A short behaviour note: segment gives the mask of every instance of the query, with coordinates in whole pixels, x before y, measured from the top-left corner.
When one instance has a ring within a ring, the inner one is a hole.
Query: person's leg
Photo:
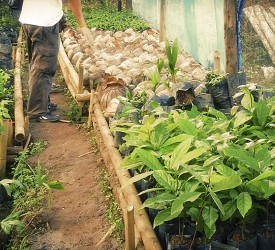
[[[46,114],[48,110],[48,98],[53,78],[57,68],[57,58],[59,46],[59,28],[58,24],[51,27],[42,27],[31,25],[24,25],[24,29],[30,42],[29,48],[31,57],[30,60],[29,85],[29,97],[28,108],[27,112],[30,117],[37,116],[42,114]]]

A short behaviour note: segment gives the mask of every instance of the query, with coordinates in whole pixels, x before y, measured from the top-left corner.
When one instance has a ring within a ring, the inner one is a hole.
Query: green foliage
[[[125,10],[118,12],[114,6],[97,6],[92,4],[88,4],[83,7],[84,16],[86,21],[89,28],[96,28],[106,30],[110,30],[114,32],[119,31],[123,31],[129,28],[136,30],[141,32],[149,28],[149,25],[131,12]],[[77,26],[75,19],[70,11],[68,12],[66,17],[70,25],[76,28]]]
[[[275,114],[274,97],[270,99],[262,99],[258,102],[254,101],[253,97],[247,88],[243,88],[241,92],[243,96],[242,101],[242,109],[232,112],[232,117],[227,117],[219,111],[212,109],[203,113],[198,112],[195,106],[189,111],[173,111],[169,114],[160,111],[160,107],[152,111],[151,115],[142,117],[140,124],[128,123],[128,128],[122,131],[126,133],[124,146],[132,149],[130,154],[123,159],[121,167],[138,170],[140,174],[132,177],[126,185],[150,177],[156,185],[152,188],[139,194],[151,193],[151,197],[144,202],[142,206],[160,210],[154,221],[154,227],[172,219],[184,217],[196,223],[196,231],[202,231],[209,240],[216,233],[216,220],[230,221],[234,218],[237,226],[241,226],[243,233],[248,223],[252,223],[256,220],[255,214],[268,213],[265,207],[270,204],[275,192],[275,172],[273,168],[275,161],[275,138],[274,134]]]
[[[70,91],[67,89],[66,88],[64,93],[70,103],[69,106],[69,111],[67,111],[65,112],[65,116],[71,121],[74,123],[79,123],[81,120],[82,114],[82,110],[72,97]]]
[[[14,87],[12,83],[11,83],[13,78],[12,76],[12,72],[5,71],[1,69],[0,70],[0,120],[4,118],[8,118],[13,117],[14,113]]]
[[[178,56],[178,52],[179,48],[178,47],[178,43],[177,38],[170,47],[170,45],[168,40],[166,40],[166,54],[168,61],[168,72],[171,74],[172,78],[172,82],[175,82],[175,77],[178,70],[176,67],[177,58]]]
[[[225,79],[225,76],[223,75],[218,75],[214,73],[213,69],[210,69],[209,73],[206,76],[206,84],[209,85],[214,85],[220,82]]]
[[[25,249],[28,243],[26,239],[32,233],[31,229],[34,225],[35,218],[39,217],[43,210],[43,203],[44,197],[48,192],[49,196],[52,189],[62,190],[63,188],[62,184],[58,181],[48,179],[46,175],[42,174],[40,163],[38,162],[37,168],[32,168],[27,162],[27,160],[30,156],[42,151],[44,147],[43,143],[40,142],[30,145],[29,149],[21,152],[17,158],[13,168],[13,179],[6,179],[1,181],[0,184],[3,185],[6,190],[8,195],[12,197],[12,201],[11,214],[1,221],[1,228],[5,234],[13,234],[13,236],[9,247],[12,249]],[[50,196],[49,197],[50,202]]]
[[[10,7],[8,5],[8,1],[6,0],[1,0],[0,3],[1,7],[0,12],[0,27],[18,27],[20,25],[18,21],[12,16]]]
[[[107,205],[107,211],[106,216],[111,225],[115,228],[112,232],[112,233],[120,243],[121,242],[123,241],[122,235],[124,234],[124,227],[122,215],[122,212],[117,202],[116,202],[112,193],[112,189],[110,185],[109,177],[106,171],[101,174],[100,188],[102,193],[106,199]]]

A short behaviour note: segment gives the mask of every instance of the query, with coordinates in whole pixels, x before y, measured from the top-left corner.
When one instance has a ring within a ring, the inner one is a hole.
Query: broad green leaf
[[[214,223],[211,227],[210,229],[207,225],[204,225],[204,232],[206,236],[207,239],[211,239],[212,237],[216,232],[216,226]]]
[[[259,181],[270,177],[274,177],[275,176],[275,172],[274,170],[271,170],[267,171],[259,175],[255,178],[247,182],[247,185],[251,184],[251,183]]]
[[[183,156],[187,153],[191,145],[192,140],[191,139],[187,139],[189,140],[184,141],[176,147],[174,151],[171,155],[171,157],[169,163],[169,167],[172,169],[177,170],[179,168],[180,164],[181,161]]]
[[[204,222],[207,226],[208,228],[212,228],[215,224],[219,216],[218,214],[218,210],[213,207],[204,207],[202,213],[202,217]]]
[[[189,162],[190,161],[194,159],[196,159],[206,152],[207,149],[203,148],[196,148],[198,149],[194,149],[194,150],[189,152],[182,156],[180,163],[180,165],[182,165]]]
[[[269,115],[271,109],[269,108],[265,100],[260,100],[259,102],[255,103],[255,110],[258,122],[261,127],[264,127],[266,125],[267,121],[267,119]]]
[[[162,207],[168,203],[172,202],[176,197],[175,195],[165,192],[153,197],[146,199],[144,203],[142,204],[141,209],[146,207],[151,208],[159,209],[157,208]]]
[[[121,168],[134,169],[139,168],[137,167],[143,166],[143,163],[140,158],[135,157],[133,158],[130,156],[126,156],[122,161],[120,165]]]
[[[182,118],[182,117],[176,120],[177,124],[181,130],[182,131],[187,134],[190,135],[191,135],[195,137],[198,135],[198,129],[197,129],[195,124],[188,119]]]
[[[64,186],[63,185],[60,181],[56,180],[50,180],[52,181],[48,181],[47,184],[49,187],[49,188],[57,190],[64,190]]]
[[[236,159],[247,166],[252,168],[258,172],[261,172],[261,170],[257,161],[255,158],[249,155],[249,152],[241,147],[235,145],[231,145],[228,147],[223,149],[224,154],[228,156],[232,157]]]
[[[168,139],[170,135],[166,128],[167,124],[163,122],[159,124],[158,123],[150,133],[150,141],[152,144],[154,148],[154,150],[159,150],[163,143]]]
[[[207,167],[207,166],[211,165],[219,160],[221,157],[220,155],[215,155],[213,156],[209,157],[211,158],[207,158],[203,165],[203,167]]]
[[[224,214],[220,216],[222,221],[225,221],[232,217],[235,212],[237,209],[237,207],[234,201],[235,200],[230,200],[232,201],[228,201],[225,205],[224,203]]]
[[[153,174],[153,171],[147,171],[149,172],[145,172],[141,174],[135,175],[131,178],[126,181],[125,182],[121,188],[122,189],[132,184],[145,178]]]
[[[242,184],[242,180],[238,174],[237,173],[231,176],[224,176],[214,175],[214,174],[210,176],[210,182],[213,186],[212,191],[215,192],[221,191],[224,190],[232,189]]]
[[[191,207],[190,209],[186,211],[186,214],[190,216],[192,221],[196,222],[200,216],[200,210],[199,208]]]
[[[237,207],[239,211],[243,218],[244,218],[246,214],[252,207],[252,199],[250,195],[246,192],[242,192],[242,194],[241,192],[237,198]]]
[[[178,188],[178,181],[175,179],[169,174],[165,171],[159,170],[158,171],[154,171],[153,175],[158,184],[163,187],[167,189],[166,190],[176,191]]]
[[[210,106],[207,112],[207,114],[212,115],[223,120],[227,120],[227,118],[225,114],[220,111],[218,111],[218,110],[211,107]]]
[[[244,90],[245,92],[243,97],[241,101],[242,106],[246,109],[250,111],[252,111],[252,109],[253,109],[255,105],[254,98],[250,92],[249,90]]]
[[[193,202],[199,198],[199,196],[203,193],[197,192],[191,192],[187,193],[184,193],[179,195],[172,203],[171,210],[171,214],[178,213],[182,212],[184,205],[184,203],[189,202]]]
[[[170,209],[166,209],[161,211],[160,211],[157,216],[156,216],[154,220],[153,227],[154,228],[162,224],[166,221],[169,221],[177,217],[180,214],[173,214],[172,216],[171,211]]]
[[[216,194],[217,193],[215,193],[211,190],[209,191],[210,195],[217,206],[222,214],[223,216],[225,212],[223,207],[222,203],[219,198]]]
[[[162,146],[163,147],[164,147],[174,144],[182,142],[188,140],[192,139],[192,136],[190,135],[185,134],[181,134],[179,135],[178,135],[168,139]]]
[[[147,167],[151,170],[162,170],[163,168],[163,167],[159,161],[150,151],[142,149],[137,149],[136,151],[140,158]]]
[[[258,164],[262,167],[261,168],[265,170],[266,169],[270,166],[271,162],[271,154],[267,147],[265,146],[263,147],[262,147],[258,150],[257,150],[255,154],[255,159],[260,163]]]
[[[236,114],[234,124],[234,128],[240,127],[239,126],[244,124],[248,121],[252,119],[252,114],[245,110],[242,110],[240,111]]]

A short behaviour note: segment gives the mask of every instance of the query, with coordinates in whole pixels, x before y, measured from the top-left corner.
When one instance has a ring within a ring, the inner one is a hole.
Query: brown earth
[[[56,123],[32,123],[30,127],[30,132],[34,142],[43,140],[46,144],[46,149],[39,154],[29,159],[30,163],[37,164],[38,159],[42,167],[48,173],[49,179],[62,180],[65,188],[63,191],[53,191],[52,196],[52,206],[46,210],[42,215],[42,220],[47,224],[47,229],[31,239],[32,244],[31,249],[39,249],[52,250],[63,249],[100,250],[125,249],[113,236],[108,233],[112,227],[109,223],[106,217],[106,200],[100,189],[100,177],[103,171],[106,171],[104,163],[95,143],[92,139],[92,135],[88,133],[81,125],[75,125],[67,123],[58,122]],[[60,114],[62,118],[64,110],[68,110],[66,101],[62,93],[51,94],[52,101],[58,104],[58,109],[55,113]]]

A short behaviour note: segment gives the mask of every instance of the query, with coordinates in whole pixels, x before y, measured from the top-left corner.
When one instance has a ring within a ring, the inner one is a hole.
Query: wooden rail
[[[14,102],[15,108],[14,106],[15,127],[15,137],[16,141],[20,142],[24,141],[26,136],[25,129],[25,120],[24,116],[23,99],[22,91],[21,72],[21,58],[22,50],[21,48],[22,40],[23,33],[22,28],[19,33],[17,46],[15,62],[15,66],[14,87]]]

